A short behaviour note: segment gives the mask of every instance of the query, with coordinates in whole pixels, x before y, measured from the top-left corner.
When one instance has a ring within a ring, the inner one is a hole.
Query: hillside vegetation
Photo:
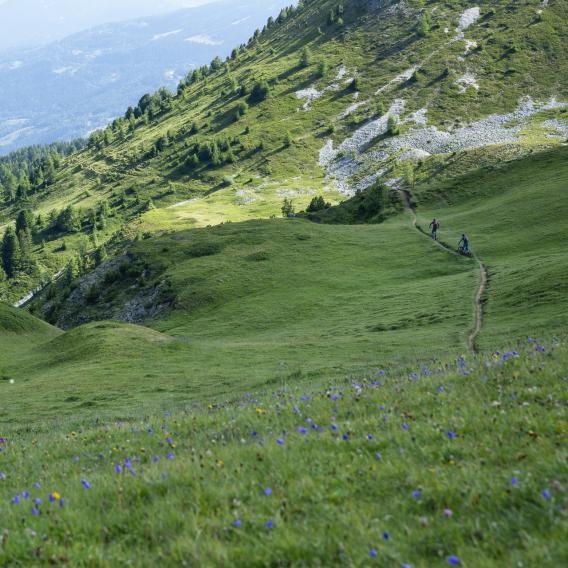
[[[164,91],[144,99],[110,128],[91,137],[87,148],[61,161],[53,182],[30,190],[25,201],[11,200],[2,206],[5,239],[24,248],[3,290],[12,302],[37,283],[46,283],[21,312],[0,304],[0,564],[274,566],[563,566],[568,556],[566,481],[566,392],[568,145],[567,2],[457,2],[365,0],[346,2],[311,0],[285,11],[227,61],[191,73],[174,96]],[[470,235],[471,258],[455,253],[462,232]],[[442,222],[437,243],[430,238],[428,227],[434,216]],[[50,222],[33,223],[37,212]]]
[[[283,197],[292,197],[297,210],[305,208],[313,196],[323,192],[327,202],[342,200],[341,192],[365,186],[377,171],[396,179],[401,151],[381,147],[386,142],[381,125],[371,121],[392,115],[400,124],[394,129],[402,135],[427,119],[429,128],[438,127],[449,132],[492,113],[513,113],[506,125],[522,154],[533,148],[558,142],[564,122],[562,106],[549,105],[549,110],[527,116],[514,114],[524,96],[542,104],[554,96],[560,101],[567,92],[567,4],[561,0],[541,8],[536,1],[480,3],[480,12],[469,13],[470,3],[407,2],[363,0],[345,3],[329,0],[313,0],[284,11],[225,62],[218,61],[187,76],[174,96],[164,90],[141,99],[140,104],[103,132],[93,134],[88,148],[61,162],[55,172],[45,171],[33,176],[32,185],[6,200],[0,212],[0,222],[9,223],[21,209],[30,209],[41,218],[33,229],[34,249],[26,254],[34,259],[5,287],[4,299],[17,300],[39,280],[53,275],[72,259],[78,271],[89,271],[96,260],[95,250],[147,209],[181,203],[162,217],[162,224],[174,223],[179,217],[195,226],[278,215]],[[335,156],[341,159],[330,169],[340,182],[337,186],[326,181],[327,159],[320,161],[320,152],[331,138],[336,145],[353,137]],[[475,75],[475,84],[462,91],[462,78]],[[492,142],[491,130],[482,135],[485,144]],[[71,206],[77,211],[61,216],[59,212]],[[426,161],[439,163],[438,153]],[[507,140],[502,131],[496,141]]]

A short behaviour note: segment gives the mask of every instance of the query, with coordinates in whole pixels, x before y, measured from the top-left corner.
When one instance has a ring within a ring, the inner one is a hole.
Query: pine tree
[[[8,227],[4,235],[2,243],[2,266],[8,278],[10,279],[15,277],[20,265],[20,248],[18,239],[15,231],[13,227]]]
[[[29,231],[32,235],[34,227],[34,216],[31,210],[22,210],[19,214],[16,221],[16,232],[19,233],[22,231]]]

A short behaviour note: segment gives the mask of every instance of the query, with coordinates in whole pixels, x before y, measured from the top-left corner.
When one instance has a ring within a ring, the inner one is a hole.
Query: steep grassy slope
[[[566,420],[562,376],[568,363],[566,345],[525,344],[516,352],[463,361],[425,361],[407,369],[375,370],[366,379],[254,394],[226,404],[180,409],[165,407],[164,411],[126,424],[101,421],[63,422],[56,431],[25,434],[6,432],[0,440],[0,500],[3,535],[0,547],[0,564],[10,566],[63,564],[104,566],[133,565],[265,566],[269,565],[439,567],[563,566],[568,556],[566,482]]]
[[[323,226],[296,220],[259,221],[177,233],[135,242],[128,252],[131,275],[100,281],[97,300],[85,304],[78,288],[63,304],[60,323],[92,318],[125,317],[125,306],[142,308],[161,303],[164,307],[149,324],[154,330],[121,324],[94,323],[72,330],[23,362],[15,361],[10,368],[18,383],[1,394],[9,413],[3,418],[17,420],[21,410],[43,416],[72,414],[77,411],[118,416],[171,400],[181,402],[246,391],[268,383],[283,384],[345,375],[413,358],[416,352],[453,353],[466,349],[466,338],[473,324],[472,304],[477,278],[475,263],[446,254],[418,238],[405,216],[381,226]]]
[[[37,348],[41,344],[49,341],[58,335],[60,331],[44,322],[33,317],[23,311],[0,304],[0,374],[5,365],[11,360],[18,358],[22,352],[32,347]]]
[[[0,217],[7,223],[24,204],[45,215],[71,204],[85,211],[107,200],[112,208],[109,223],[96,235],[100,244],[150,205],[161,207],[208,195],[208,199],[183,205],[173,211],[171,221],[183,220],[198,226],[229,220],[239,220],[278,215],[283,196],[291,196],[301,210],[313,195],[327,190],[327,201],[342,199],[318,164],[319,152],[329,138],[337,145],[390,108],[392,114],[400,114],[403,134],[411,128],[417,117],[412,113],[426,109],[429,125],[450,129],[495,112],[512,112],[526,95],[543,102],[554,96],[562,100],[568,92],[566,61],[568,7],[565,1],[554,2],[541,9],[536,1],[480,3],[480,17],[465,29],[460,20],[471,3],[408,2],[360,0],[345,4],[342,14],[334,0],[312,0],[252,41],[247,49],[203,79],[185,86],[160,113],[136,119],[133,130],[123,125],[110,132],[108,142],[98,149],[90,148],[65,161],[53,184],[30,196],[28,202],[1,208]],[[37,252],[41,269],[52,274],[78,251],[94,247],[85,238],[93,228],[85,221],[81,232],[64,235],[45,231],[35,238],[49,241]],[[542,126],[543,119],[562,119],[562,109],[553,109],[523,124],[522,141],[527,146],[556,143],[555,126]],[[238,106],[250,99],[248,93],[256,81],[267,80],[271,95],[261,103],[249,102],[249,110],[235,121]],[[223,148],[220,160],[193,162],[196,146],[217,141]],[[6,297],[12,299],[31,285],[28,279],[14,281]],[[361,176],[384,170],[385,165],[371,159],[360,172]],[[476,87],[462,88],[464,79],[473,74]],[[306,45],[311,52],[301,65],[301,52]],[[334,21],[329,22],[329,11],[335,12]],[[518,120],[512,118],[509,125],[514,128]]]
[[[487,267],[490,279],[488,291],[485,297],[485,325],[481,338],[483,348],[491,348],[497,338],[520,335],[524,329],[533,333],[558,332],[568,326],[568,283],[565,277],[568,272],[568,237],[566,216],[568,211],[568,147],[557,150],[542,154],[496,169],[486,170],[445,183],[419,186],[415,193],[423,225],[427,226],[433,216],[441,219],[443,227],[441,237],[455,245],[464,231],[469,235],[474,251]]]

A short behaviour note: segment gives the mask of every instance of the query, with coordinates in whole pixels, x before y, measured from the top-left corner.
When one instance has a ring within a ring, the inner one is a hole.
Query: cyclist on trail
[[[461,239],[458,244],[458,249],[460,253],[467,255],[470,253],[469,246],[469,240],[466,234],[462,234]]]
[[[437,219],[435,217],[432,222],[431,222],[429,226],[431,229],[431,235],[432,239],[437,240],[437,232],[440,227],[440,225]]]

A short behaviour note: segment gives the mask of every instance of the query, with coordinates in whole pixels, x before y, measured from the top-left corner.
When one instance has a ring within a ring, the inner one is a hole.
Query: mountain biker
[[[462,234],[461,239],[458,244],[458,249],[462,254],[466,254],[466,255],[470,253],[469,248],[469,240],[466,234]]]
[[[429,226],[431,229],[431,235],[432,239],[437,240],[437,232],[440,227],[440,225],[437,219],[435,217],[430,224]]]

